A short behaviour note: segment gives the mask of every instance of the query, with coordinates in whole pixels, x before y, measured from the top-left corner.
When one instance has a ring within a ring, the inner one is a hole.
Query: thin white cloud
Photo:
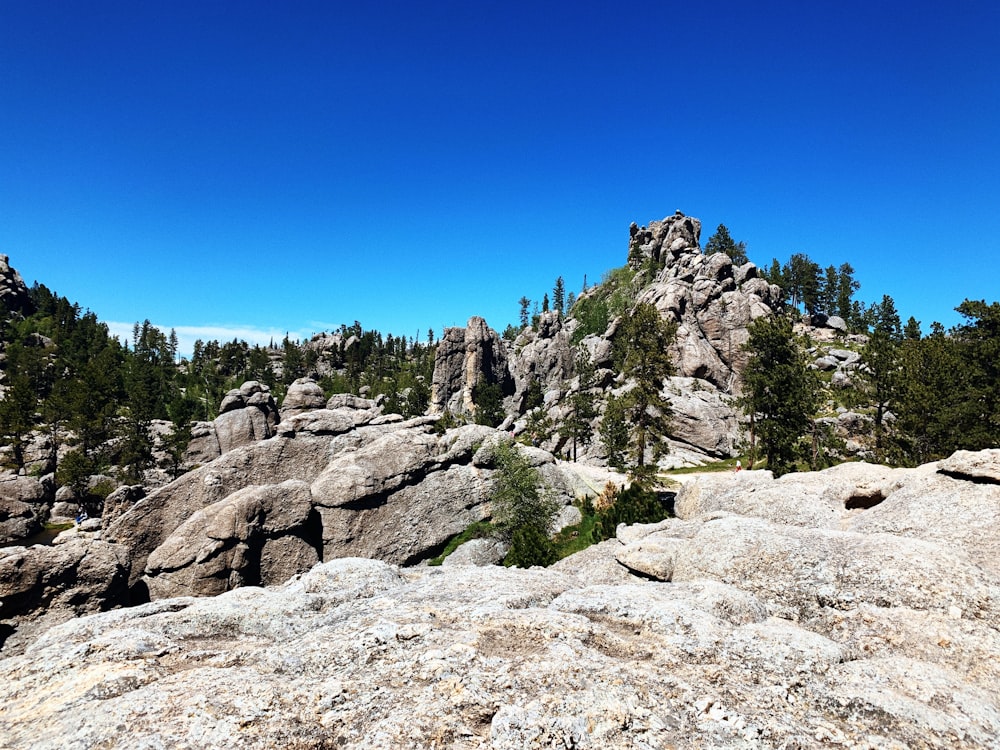
[[[293,340],[310,338],[313,332],[294,331],[275,328],[259,328],[251,326],[237,325],[175,326],[160,324],[153,322],[154,326],[168,336],[172,328],[176,333],[178,340],[178,351],[181,356],[190,357],[196,340],[208,341],[216,340],[223,344],[235,339],[245,341],[251,345],[268,346],[272,341],[278,346],[287,334]],[[110,333],[124,343],[132,341],[134,323],[106,321]]]

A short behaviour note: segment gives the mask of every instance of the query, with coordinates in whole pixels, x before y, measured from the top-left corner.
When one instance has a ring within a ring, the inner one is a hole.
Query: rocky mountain
[[[241,587],[212,598],[179,597],[72,620],[50,630],[19,655],[0,661],[0,735],[11,749],[121,746],[261,748],[269,747],[632,748],[693,747],[736,748],[843,747],[882,748],[993,748],[1000,733],[1000,565],[1000,450],[956,454],[948,460],[914,469],[894,469],[858,463],[774,480],[766,471],[708,475],[691,479],[677,496],[677,517],[649,526],[619,526],[617,537],[544,569],[505,569],[494,566],[400,567],[384,561],[349,557],[318,563],[280,587]]]
[[[732,397],[740,394],[740,374],[748,358],[742,347],[748,339],[748,326],[757,317],[773,314],[781,299],[781,291],[761,277],[752,262],[737,267],[723,252],[706,257],[700,246],[701,221],[680,213],[642,227],[633,224],[629,230],[628,264],[638,274],[629,293],[630,304],[649,303],[677,325],[677,336],[671,352],[677,374],[665,387],[676,413],[669,461],[664,465],[692,463],[735,455],[739,431]],[[439,345],[435,365],[432,411],[473,414],[472,390],[479,381],[500,384],[511,425],[516,427],[527,408],[526,396],[535,382],[544,393],[545,411],[556,424],[562,423],[568,398],[576,386],[574,337],[587,352],[598,372],[597,386],[603,391],[622,386],[612,370],[612,344],[618,321],[611,319],[606,331],[573,337],[582,324],[572,311],[564,318],[554,311],[541,314],[536,325],[525,329],[512,341],[504,341],[480,318],[472,318],[465,329],[447,329]],[[566,439],[553,435],[541,443],[549,450],[564,451]],[[602,460],[602,446],[593,443],[581,454],[584,460]],[[581,294],[581,301],[598,294],[600,288]]]

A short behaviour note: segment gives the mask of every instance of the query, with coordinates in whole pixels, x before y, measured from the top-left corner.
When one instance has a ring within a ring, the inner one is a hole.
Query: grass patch
[[[440,566],[443,562],[445,558],[453,552],[462,544],[473,539],[482,538],[492,536],[493,530],[493,525],[487,521],[476,521],[464,530],[450,539],[446,545],[442,553],[438,556],[429,560],[427,564],[433,566]]]
[[[43,528],[48,531],[61,531],[69,529],[75,526],[74,522],[70,521],[69,522],[57,523],[45,523]]]
[[[742,457],[735,457],[708,464],[667,470],[659,473],[668,477],[671,475],[682,475],[696,473],[705,473],[729,471],[735,470],[737,460],[743,460]]]
[[[580,508],[583,517],[580,523],[561,530],[552,540],[556,550],[558,559],[562,559],[582,550],[594,544],[594,532],[598,519],[595,513],[588,514],[585,508]]]

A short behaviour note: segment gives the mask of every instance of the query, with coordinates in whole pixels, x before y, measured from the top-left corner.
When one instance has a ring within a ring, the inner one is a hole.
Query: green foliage
[[[461,544],[474,539],[491,537],[493,534],[493,528],[492,524],[486,521],[479,521],[471,524],[463,531],[449,539],[440,555],[429,560],[427,564],[431,566],[439,566],[443,563],[444,559],[454,552]]]
[[[783,287],[790,297],[792,306],[796,308],[802,305],[807,313],[812,314],[819,312],[820,290],[820,267],[803,253],[796,253],[791,256],[788,262],[782,269]]]
[[[607,400],[600,428],[600,437],[608,458],[608,465],[620,471],[624,470],[626,453],[629,439],[629,429],[626,420],[626,404],[620,396],[611,395]]]
[[[576,461],[578,443],[589,443],[593,436],[593,421],[598,415],[596,396],[593,392],[595,373],[595,368],[586,349],[578,347],[574,363],[578,381],[577,389],[570,394],[567,400],[569,408],[559,428],[559,434],[571,442],[572,460]]]
[[[746,348],[750,357],[744,376],[745,390],[740,402],[749,424],[751,448],[751,461],[755,460],[756,443],[759,439],[761,451],[767,458],[768,466],[777,476],[794,468],[800,440],[810,427],[819,399],[819,385],[816,375],[807,368],[803,353],[794,338],[791,323],[786,317],[760,317],[749,326],[750,335]]]
[[[551,437],[554,426],[552,420],[544,410],[539,407],[528,413],[525,428],[523,432],[532,446],[538,446]]]
[[[716,233],[711,236],[707,242],[705,248],[705,255],[710,255],[721,252],[727,254],[733,261],[734,265],[742,265],[748,262],[746,251],[746,244],[743,242],[735,242],[731,236],[728,229],[724,224],[720,224],[717,229]]]
[[[474,418],[476,423],[493,427],[498,426],[503,420],[505,416],[503,408],[503,399],[501,386],[497,383],[490,383],[481,379],[473,388],[472,398],[475,406],[475,413]]]
[[[875,405],[874,425],[876,461],[882,462],[886,458],[885,422],[884,417],[891,404],[895,401],[902,384],[900,377],[899,346],[902,336],[900,321],[892,298],[886,295],[880,303],[871,308],[872,328],[868,341],[862,351],[862,356],[865,366],[858,371],[870,399]]]
[[[641,302],[625,319],[619,328],[613,341],[615,363],[626,380],[634,385],[621,397],[626,421],[630,428],[629,452],[632,464],[638,468],[644,467],[647,448],[652,448],[654,460],[661,454],[670,424],[671,407],[669,400],[662,395],[665,379],[674,373],[668,350],[676,335],[676,324],[665,320],[653,305]]]
[[[633,281],[636,275],[636,271],[627,265],[608,271],[604,276],[600,285],[592,288],[578,298],[571,311],[572,315],[579,324],[572,337],[572,343],[577,344],[587,335],[603,335],[613,319],[622,315],[628,310],[634,299]]]
[[[553,290],[553,309],[558,312],[561,317],[563,315],[565,306],[565,287],[563,277],[559,276],[556,280]]]
[[[655,523],[668,517],[669,513],[655,492],[638,483],[633,483],[629,488],[618,492],[610,498],[611,503],[597,511],[597,520],[593,533],[596,542],[614,537],[618,524]]]
[[[517,531],[527,526],[547,538],[550,527],[559,507],[546,488],[542,487],[540,474],[514,444],[507,442],[498,442],[495,451],[495,470],[493,476],[493,486],[490,496],[493,523],[498,536],[508,542],[512,542]],[[528,539],[538,537],[532,534]]]
[[[537,377],[532,377],[524,396],[524,404],[526,410],[534,409],[543,405],[544,399],[544,394],[542,388],[541,382]]]
[[[974,450],[1000,445],[1000,303],[965,300],[957,309],[968,321],[947,333],[940,324],[934,323],[930,334],[922,339],[904,338],[902,345],[899,401],[894,410],[898,418],[897,429],[903,460],[908,463],[921,463],[941,458],[959,449]]]
[[[547,566],[557,561],[558,555],[555,546],[546,533],[531,525],[516,528],[512,535],[510,548],[504,560],[504,566],[511,567],[529,568],[533,566]]]
[[[561,530],[552,540],[558,560],[585,549],[598,541],[594,533],[598,519],[592,503],[588,497],[576,505],[581,511],[582,518],[580,523]]]
[[[531,301],[528,297],[523,296],[519,300],[519,319],[521,330],[522,330],[529,325],[529,308]]]
[[[56,475],[56,479],[59,485],[69,487],[77,498],[85,498],[88,492],[88,480],[91,475],[97,473],[98,467],[95,461],[81,449],[77,448],[68,452],[60,463]]]

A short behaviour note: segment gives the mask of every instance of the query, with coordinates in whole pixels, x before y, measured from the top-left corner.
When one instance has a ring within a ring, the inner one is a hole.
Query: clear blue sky
[[[954,325],[962,298],[1000,299],[1000,5],[995,2],[576,2],[131,2],[0,2],[0,247],[29,284],[36,280],[126,328],[145,317],[165,328],[205,327],[203,338],[303,335],[359,320],[367,328],[421,337],[481,314],[497,330],[516,319],[521,295],[539,300],[561,274],[572,291],[626,260],[628,225],[662,218],[678,209],[703,220],[702,242],[723,222],[759,265],[803,251],[822,265],[852,262],[867,302],[891,293],[902,315]]]

